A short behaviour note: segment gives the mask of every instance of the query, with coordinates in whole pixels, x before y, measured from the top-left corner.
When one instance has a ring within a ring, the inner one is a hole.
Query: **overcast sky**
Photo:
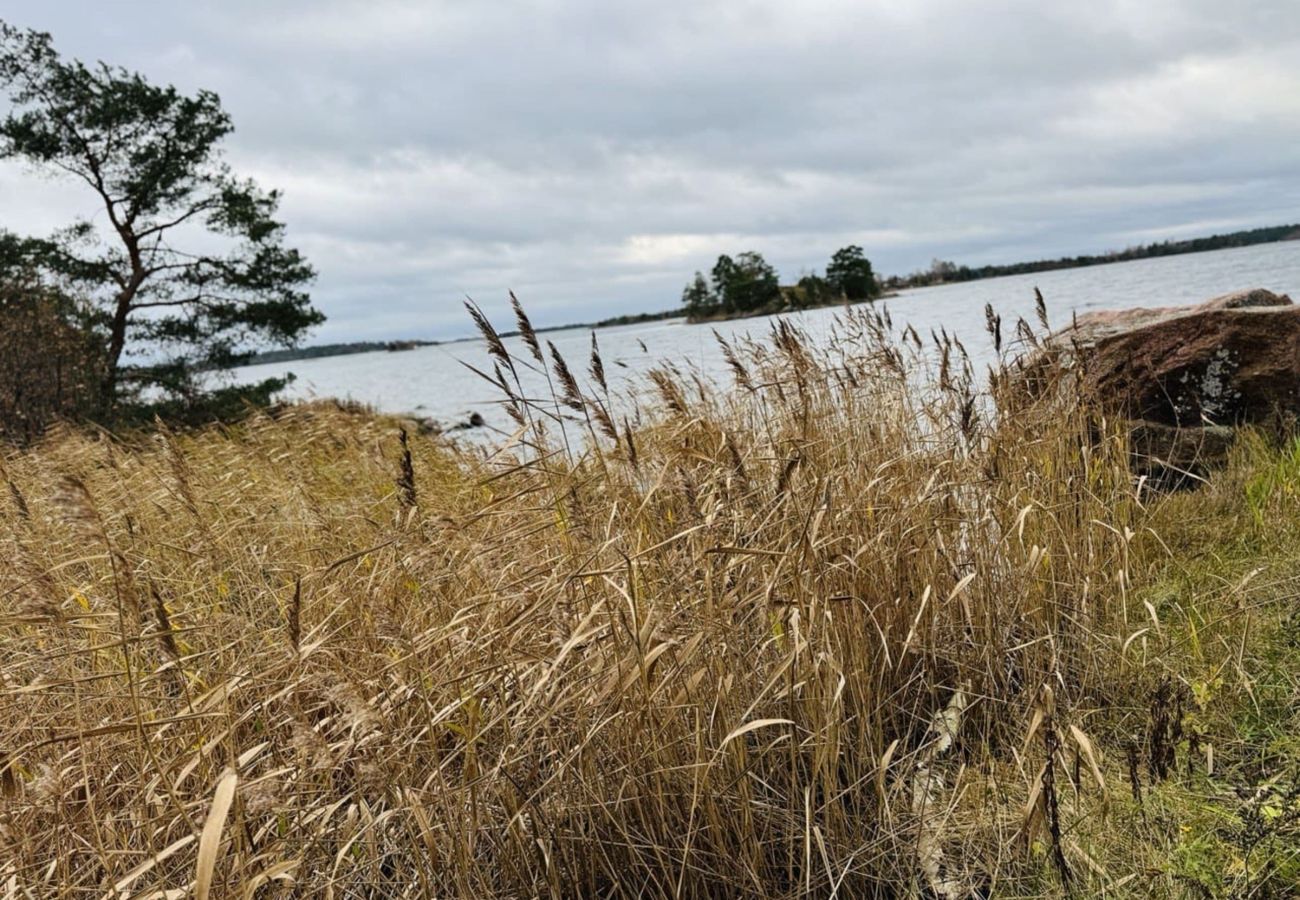
[[[460,300],[468,294],[496,313],[514,288],[539,323],[552,324],[676,306],[684,282],[723,252],[760,251],[791,281],[847,243],[862,244],[880,273],[906,273],[941,257],[969,263],[1000,262],[1120,248],[1138,242],[1300,220],[1300,2],[1294,0],[853,0],[450,2],[243,0],[166,2],[7,0],[0,15],[14,24],[49,31],[63,54],[119,64],[190,91],[202,87],[218,92],[237,126],[226,153],[234,168],[286,193],[281,217],[321,273],[313,297],[330,319],[309,342],[371,338],[455,336],[468,331]],[[43,233],[85,206],[80,191],[0,165],[0,226]]]

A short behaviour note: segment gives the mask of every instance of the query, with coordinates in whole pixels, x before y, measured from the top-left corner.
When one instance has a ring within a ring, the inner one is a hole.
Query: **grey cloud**
[[[237,122],[229,158],[241,169],[287,191],[283,212],[293,237],[321,268],[316,301],[331,317],[319,338],[454,335],[466,331],[459,301],[467,293],[497,312],[513,287],[544,323],[671,307],[689,274],[723,251],[761,250],[788,275],[819,267],[843,243],[860,242],[884,272],[911,270],[938,255],[976,263],[1113,248],[1204,227],[1240,227],[1292,219],[1300,196],[1300,68],[1300,18],[1292,0],[1063,2],[930,0],[786,2],[501,2],[132,2],[113,5],[15,0],[6,15],[11,21],[52,31],[63,52],[137,68],[156,80],[218,90]],[[55,203],[11,168],[0,168],[8,225],[36,229],[74,201],[61,186]]]

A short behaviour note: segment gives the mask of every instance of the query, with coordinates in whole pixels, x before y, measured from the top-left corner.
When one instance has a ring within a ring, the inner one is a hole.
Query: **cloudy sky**
[[[460,300],[468,295],[497,312],[513,288],[540,322],[554,324],[675,306],[686,279],[723,252],[759,250],[788,278],[822,266],[836,247],[858,242],[884,274],[923,268],[934,256],[979,264],[1112,249],[1150,240],[1300,220],[1300,8],[1296,0],[728,0],[538,0],[361,0],[168,0],[7,0],[0,15],[15,25],[50,31],[63,54],[121,64],[159,82],[218,91],[237,125],[226,154],[236,169],[282,190],[290,237],[319,267],[314,299],[331,319],[312,340],[455,336],[468,331]],[[79,190],[0,165],[0,225],[41,233],[86,207]]]

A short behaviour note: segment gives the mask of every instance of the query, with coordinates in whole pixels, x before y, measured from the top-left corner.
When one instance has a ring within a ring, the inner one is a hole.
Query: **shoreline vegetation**
[[[898,297],[907,289],[1072,268],[1079,268],[1165,256],[1205,252],[1300,239],[1300,223],[1238,231],[1198,238],[1157,242],[1113,252],[999,265],[969,266],[936,259],[929,269],[904,276],[889,276],[878,279],[877,294],[849,299],[850,303]],[[587,323],[574,323],[536,328],[537,333],[582,329],[594,329],[682,318],[694,324],[845,305],[845,296],[827,291],[824,280],[814,273],[793,285],[777,285],[777,292],[750,310],[694,307],[685,297],[682,307],[654,312],[622,315]],[[394,349],[390,346],[397,342],[414,346],[429,346],[464,341],[465,337],[443,341],[431,340],[356,342],[269,351],[255,355],[249,365]],[[687,287],[687,293],[703,297],[696,282]],[[501,337],[518,337],[518,331],[504,331]],[[711,290],[705,279],[704,292]]]
[[[814,309],[851,306],[857,304],[874,302],[878,300],[890,299],[902,296],[900,291],[885,291],[874,297],[851,300],[842,296],[811,303],[795,304],[784,298],[779,304],[757,308],[751,311],[715,312],[693,316],[687,316],[677,310],[677,317],[684,318],[688,324],[701,324],[767,316]],[[782,286],[782,293],[790,289]]]
[[[129,435],[58,427],[30,448],[0,454],[0,716],[0,880],[27,895],[201,896],[722,897],[1282,897],[1300,880],[1300,515],[1300,446],[1243,434],[1227,467],[1189,491],[1159,494],[1131,474],[1128,434],[1067,380],[1032,399],[1016,386],[1014,355],[1042,337],[1023,322],[1006,345],[994,316],[988,329],[1002,361],[989,390],[952,337],[897,338],[878,308],[859,305],[839,313],[840,345],[823,349],[785,319],[763,340],[722,344],[735,386],[701,384],[669,362],[647,374],[646,392],[613,399],[596,344],[589,360],[563,359],[517,311],[522,347],[512,351],[475,309],[504,408],[519,425],[514,441],[492,453],[402,431],[399,421],[317,402],[254,415],[239,424]],[[535,398],[515,373],[545,369],[554,394]]]

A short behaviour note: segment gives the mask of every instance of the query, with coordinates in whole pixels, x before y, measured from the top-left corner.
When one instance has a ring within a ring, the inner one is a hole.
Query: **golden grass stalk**
[[[222,835],[230,808],[234,800],[238,781],[237,772],[227,770],[217,783],[210,809],[199,838],[194,885],[195,897],[199,900],[207,900],[210,893],[214,869],[220,848]]]

